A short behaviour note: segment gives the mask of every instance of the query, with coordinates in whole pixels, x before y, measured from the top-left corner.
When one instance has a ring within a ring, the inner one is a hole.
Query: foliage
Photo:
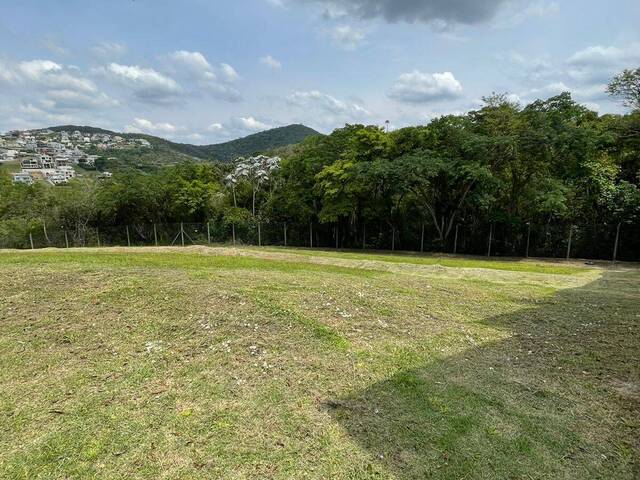
[[[427,125],[403,128],[389,133],[375,126],[347,125],[326,136],[308,136],[300,144],[278,151],[284,157],[262,155],[238,158],[233,164],[180,162],[175,166],[146,171],[125,171],[97,183],[85,179],[60,187],[12,185],[6,175],[0,178],[0,222],[21,219],[65,227],[79,237],[87,226],[218,221],[252,232],[258,223],[286,223],[291,239],[346,247],[411,248],[452,249],[460,224],[466,227],[465,251],[485,254],[489,230],[496,245],[492,252],[502,255],[523,255],[529,229],[538,232],[537,244],[543,246],[542,254],[559,255],[565,249],[566,233],[576,225],[573,246],[580,256],[609,257],[616,224],[625,224],[628,251],[638,251],[639,192],[640,164],[640,112],[600,116],[574,101],[568,92],[524,106],[509,101],[507,96],[496,93],[484,99],[485,104],[476,111],[434,119]]]

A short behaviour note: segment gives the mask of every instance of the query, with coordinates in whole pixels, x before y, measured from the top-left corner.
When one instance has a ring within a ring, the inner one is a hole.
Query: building
[[[19,173],[14,173],[13,176],[13,182],[17,184],[26,184],[30,185],[33,183],[33,179],[30,174],[29,172],[21,172]]]

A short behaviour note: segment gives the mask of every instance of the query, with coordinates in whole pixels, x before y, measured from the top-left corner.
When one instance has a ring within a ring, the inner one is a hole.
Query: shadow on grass
[[[424,478],[640,478],[639,413],[638,389],[640,378],[637,355],[640,350],[638,308],[638,274],[606,272],[599,280],[580,288],[561,291],[535,307],[492,317],[481,322],[512,333],[508,340],[472,347],[461,354],[432,361],[400,372],[363,390],[325,401],[323,407],[372,458],[371,469],[403,479]]]

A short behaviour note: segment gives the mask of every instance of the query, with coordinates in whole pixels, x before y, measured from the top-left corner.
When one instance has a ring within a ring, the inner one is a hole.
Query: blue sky
[[[119,131],[139,131],[189,143],[216,143],[288,123],[303,123],[324,132],[351,122],[382,125],[388,119],[393,127],[424,123],[441,114],[463,112],[479,107],[481,96],[504,91],[523,104],[567,90],[579,101],[602,113],[624,111],[604,94],[603,86],[614,72],[640,66],[640,2],[628,0],[609,2],[588,0],[182,0],[45,1],[23,0],[0,4],[0,131],[71,123],[98,126]]]

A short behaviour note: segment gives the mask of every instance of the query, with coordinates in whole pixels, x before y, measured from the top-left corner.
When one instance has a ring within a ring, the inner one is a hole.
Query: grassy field
[[[0,478],[22,479],[225,478],[403,479],[424,478],[576,478],[631,479],[640,477],[640,269],[627,265],[614,268],[557,262],[507,261],[271,249],[189,248],[14,251],[0,252]]]

